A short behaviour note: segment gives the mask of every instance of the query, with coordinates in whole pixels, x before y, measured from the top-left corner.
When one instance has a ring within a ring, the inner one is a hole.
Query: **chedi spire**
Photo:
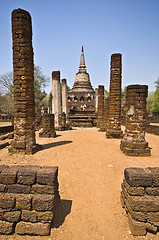
[[[83,46],[82,47],[81,56],[80,61],[79,72],[86,72],[86,68],[85,63],[84,53]]]

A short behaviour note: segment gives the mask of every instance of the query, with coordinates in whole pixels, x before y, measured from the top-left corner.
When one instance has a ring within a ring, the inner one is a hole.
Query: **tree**
[[[11,72],[9,73],[7,73],[0,76],[0,91],[1,95],[0,100],[0,110],[4,112],[8,113],[8,110],[12,112],[13,112],[13,73]],[[34,82],[35,100],[35,105],[36,109],[39,107],[40,103],[45,96],[46,96],[46,92],[44,90],[48,83],[49,79],[50,78],[42,74],[41,68],[38,66],[34,66]]]
[[[153,99],[151,107],[151,111],[153,115],[159,115],[159,77],[158,79],[155,83],[156,87],[156,90],[155,90]]]
[[[0,76],[0,88],[1,94],[10,93],[12,96],[13,94],[13,72],[9,72],[9,73],[4,74]]]
[[[151,114],[151,106],[153,101],[154,95],[154,93],[152,92],[148,92],[147,103],[147,114]]]

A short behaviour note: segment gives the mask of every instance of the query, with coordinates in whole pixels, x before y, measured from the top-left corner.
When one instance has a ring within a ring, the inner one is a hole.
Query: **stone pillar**
[[[60,71],[53,71],[52,74],[52,112],[54,115],[55,125],[55,129],[60,129],[61,125],[61,112],[62,114],[61,107],[61,98],[60,81]]]
[[[106,131],[108,127],[109,112],[109,98],[105,98],[104,101],[104,107],[103,122],[103,128],[102,126],[101,131]]]
[[[97,126],[98,128],[102,127],[103,121],[104,104],[104,87],[103,85],[99,85],[98,88],[98,105],[97,120]]]
[[[42,124],[43,128],[42,132],[39,133],[39,137],[45,137],[47,138],[56,137],[56,134],[54,124],[54,114],[44,113],[42,119]]]
[[[148,148],[148,144],[145,140],[146,120],[146,99],[148,90],[148,86],[144,85],[130,85],[127,87],[126,100],[126,114],[125,131],[120,147],[123,152],[127,155],[132,156],[150,156],[150,148]]]
[[[11,143],[11,147],[9,148],[9,152],[21,152],[29,154],[33,154],[37,149],[40,145],[36,145],[35,134],[35,112],[34,89],[34,67],[33,58],[32,35],[32,27],[31,18],[30,14],[26,11],[21,9],[17,9],[12,12],[12,27],[13,49],[13,60],[14,82],[14,139]]]
[[[63,111],[66,115],[66,120],[67,122],[68,114],[68,104],[67,97],[68,99],[67,88],[67,83],[66,79],[62,79],[62,113]]]
[[[111,57],[111,65],[110,80],[110,84],[109,103],[109,119],[108,128],[106,133],[106,137],[109,138],[120,138],[122,137],[121,122],[121,83],[122,63],[122,55],[118,53],[116,54],[112,54]]]
[[[98,88],[96,88],[95,91],[95,111],[97,114],[98,108]]]

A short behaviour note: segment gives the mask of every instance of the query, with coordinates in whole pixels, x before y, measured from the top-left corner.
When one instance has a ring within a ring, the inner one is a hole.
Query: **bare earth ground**
[[[143,237],[133,237],[130,231],[126,214],[120,203],[121,184],[123,179],[123,172],[126,167],[150,167],[159,166],[159,136],[147,134],[146,139],[152,149],[152,156],[148,157],[129,157],[124,155],[119,149],[120,140],[116,139],[106,139],[104,132],[98,132],[97,128],[89,129],[80,128],[71,131],[57,132],[59,136],[53,139],[37,137],[37,143],[43,145],[43,149],[32,156],[18,155],[9,156],[7,148],[0,150],[0,164],[6,164],[10,165],[15,164],[50,165],[55,165],[59,166],[59,190],[62,201],[61,202],[58,224],[57,228],[51,229],[51,236],[46,237],[24,236],[15,235],[11,236],[0,236],[2,240],[6,239],[15,240],[32,240],[36,239],[43,240],[112,240],[138,239],[155,240],[159,239],[159,232],[156,236],[150,233]]]

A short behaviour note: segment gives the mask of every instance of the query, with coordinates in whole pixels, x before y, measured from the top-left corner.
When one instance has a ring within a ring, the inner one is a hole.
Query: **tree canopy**
[[[158,79],[155,83],[156,90],[155,90],[153,99],[151,107],[151,111],[153,115],[159,115],[159,77]]]

